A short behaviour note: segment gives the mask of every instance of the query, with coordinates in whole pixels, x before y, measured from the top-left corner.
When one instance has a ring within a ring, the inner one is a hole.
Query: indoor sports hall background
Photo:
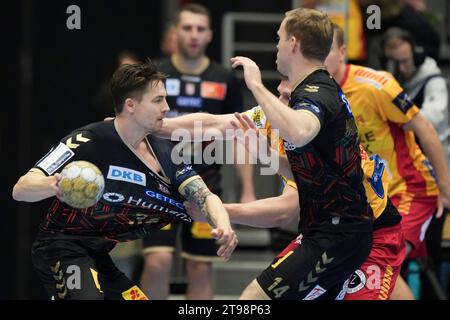
[[[0,66],[1,90],[0,144],[2,169],[0,227],[0,299],[46,299],[45,293],[32,269],[30,258],[30,248],[49,201],[30,204],[14,202],[11,195],[13,185],[50,147],[56,140],[71,130],[87,123],[102,120],[106,113],[95,106],[95,96],[115,69],[118,54],[125,50],[134,52],[140,59],[161,57],[163,53],[161,48],[164,32],[173,14],[180,5],[191,2],[203,4],[211,11],[214,38],[207,51],[207,55],[227,67],[229,58],[237,54],[252,57],[262,67],[264,80],[274,93],[279,79],[275,66],[276,46],[276,32],[285,11],[300,6],[320,6],[343,25],[348,34],[349,60],[379,69],[379,39],[389,25],[409,28],[429,55],[436,59],[446,78],[450,76],[450,2],[445,0],[385,0],[322,0],[211,0],[193,1],[181,0],[79,1],[6,0],[1,3],[0,24],[2,39]],[[260,230],[237,226],[240,244],[231,261],[214,267],[215,296],[219,299],[235,299],[249,281],[270,263],[271,259],[295,234],[296,225],[282,229]],[[137,277],[142,263],[138,244],[121,246],[115,251],[115,260],[133,277]],[[448,297],[450,289],[450,227],[448,220],[443,232],[442,249],[444,260],[439,270],[438,281]],[[281,191],[279,178],[255,175],[254,179],[258,198],[276,195]],[[224,166],[224,202],[237,201],[239,192],[233,170]],[[174,299],[182,298],[186,286],[181,260],[177,260],[174,267],[171,286]],[[80,28],[69,29],[68,21],[73,11],[67,11],[72,4],[81,10]],[[425,274],[422,284],[422,299],[438,299]],[[255,104],[238,71],[243,90],[245,109],[252,108]],[[434,32],[424,34],[424,29],[415,29],[421,23],[426,23]],[[378,6],[379,11],[367,10],[370,5]]]

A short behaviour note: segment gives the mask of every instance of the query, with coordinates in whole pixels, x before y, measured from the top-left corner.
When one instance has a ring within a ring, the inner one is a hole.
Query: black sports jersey
[[[207,112],[213,114],[223,114],[242,111],[242,95],[236,78],[231,70],[226,69],[214,61],[210,61],[209,65],[200,75],[184,74],[177,70],[169,57],[160,62],[158,67],[161,72],[166,73],[168,77],[165,82],[167,94],[167,101],[171,110],[165,115],[168,117],[173,117],[188,113],[199,112]]]
[[[58,234],[73,235],[98,236],[113,240],[124,241],[145,237],[152,228],[161,228],[175,219],[192,222],[183,205],[183,199],[177,190],[182,182],[189,178],[197,175],[191,165],[174,165],[171,160],[172,143],[148,134],[147,140],[166,177],[162,177],[151,170],[123,141],[116,130],[113,122],[97,122],[75,130],[65,137],[43,158],[37,162],[35,166],[47,175],[51,175],[62,170],[66,163],[77,160],[85,160],[93,163],[100,169],[105,179],[105,186],[104,193],[97,204],[87,209],[75,209],[55,198],[49,209],[45,219],[40,227],[42,235],[54,236]]]
[[[159,65],[159,70],[164,73],[168,74],[165,84],[167,93],[167,100],[170,110],[165,117],[174,117],[195,112],[205,112],[213,114],[224,114],[242,111],[242,95],[237,80],[232,71],[225,68],[213,61],[210,61],[209,65],[200,75],[185,74],[180,72],[173,64],[171,58],[166,58],[161,61]],[[219,193],[220,177],[219,172],[220,164],[213,164],[211,165],[195,165],[194,168],[202,177],[206,183],[215,193]],[[202,151],[211,142],[203,142]]]
[[[319,119],[321,127],[317,136],[308,144],[300,148],[286,141],[284,146],[288,157],[295,180],[301,191],[299,195],[301,211],[301,218],[299,224],[300,231],[314,230],[319,228],[336,232],[344,231],[355,232],[365,232],[371,230],[372,226],[373,214],[366,197],[362,181],[364,176],[361,166],[359,143],[357,128],[347,100],[337,84],[325,69],[318,69],[307,76],[292,92],[290,103],[290,107],[296,110],[307,110],[311,112]]]

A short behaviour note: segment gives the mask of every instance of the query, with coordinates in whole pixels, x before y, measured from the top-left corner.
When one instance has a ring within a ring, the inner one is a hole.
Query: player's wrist
[[[440,193],[446,194],[450,194],[450,180],[448,179],[444,180],[446,181],[440,181],[438,182],[438,186]]]
[[[261,81],[257,81],[259,80],[256,80],[252,81],[250,86],[249,87],[250,91],[254,94],[257,92],[261,92],[265,88]]]

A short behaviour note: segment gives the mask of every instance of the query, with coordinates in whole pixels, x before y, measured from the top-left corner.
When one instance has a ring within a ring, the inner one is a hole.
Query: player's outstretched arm
[[[60,188],[58,187],[58,183],[61,177],[58,172],[51,176],[47,176],[37,169],[32,169],[21,177],[14,186],[12,195],[15,200],[19,201],[32,202],[36,202],[56,195],[58,196],[62,196]]]
[[[228,212],[233,223],[246,225],[254,227],[265,228],[282,227],[289,223],[299,216],[299,212],[300,210],[297,190],[289,185],[286,185],[281,196],[267,198],[246,203],[225,204],[225,207]]]
[[[202,134],[202,138],[207,130],[221,133],[224,138],[226,129],[231,129],[230,120],[234,117],[233,114],[217,115],[206,113],[193,113],[191,114],[185,115],[174,118],[163,118],[163,126],[155,133],[161,137],[167,139],[177,138],[177,135],[173,135],[173,132],[178,129],[183,129],[188,131],[194,142],[195,137],[194,135],[196,132]]]
[[[244,131],[248,136],[252,138],[251,131],[257,132],[252,137],[259,137],[258,129],[255,124],[247,115],[243,114],[236,113],[234,114],[235,118],[231,122],[231,126],[236,130],[240,129]],[[271,151],[278,160],[278,173],[283,176],[291,180],[295,180],[294,179],[290,165],[286,155],[281,155],[275,147],[275,146],[271,145]],[[236,140],[243,145],[250,155],[258,159],[259,153],[259,145],[254,140],[253,142],[245,137],[236,136]]]
[[[231,226],[228,214],[224,207],[222,202],[218,196],[210,192],[202,179],[198,177],[193,177],[180,187],[180,193],[189,201],[198,206],[208,222],[213,228],[211,235],[218,240],[219,248],[216,254],[228,260],[237,245],[237,237]]]
[[[236,203],[224,204],[227,211],[232,222],[238,224],[246,225],[254,227],[265,228],[281,227],[287,224],[297,217],[299,216],[300,209],[297,190],[290,185],[286,185],[281,196],[267,198],[246,203]],[[198,221],[204,221],[198,208],[190,202],[185,202],[184,204],[188,211],[189,215]]]

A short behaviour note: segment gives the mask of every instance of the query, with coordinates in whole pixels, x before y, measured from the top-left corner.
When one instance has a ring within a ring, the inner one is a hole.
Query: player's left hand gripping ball
[[[104,178],[98,167],[91,163],[86,161],[73,161],[65,166],[61,173],[61,178],[59,182],[59,186],[63,195],[63,201],[74,208],[87,208],[92,206],[97,203],[103,193],[105,184]]]

